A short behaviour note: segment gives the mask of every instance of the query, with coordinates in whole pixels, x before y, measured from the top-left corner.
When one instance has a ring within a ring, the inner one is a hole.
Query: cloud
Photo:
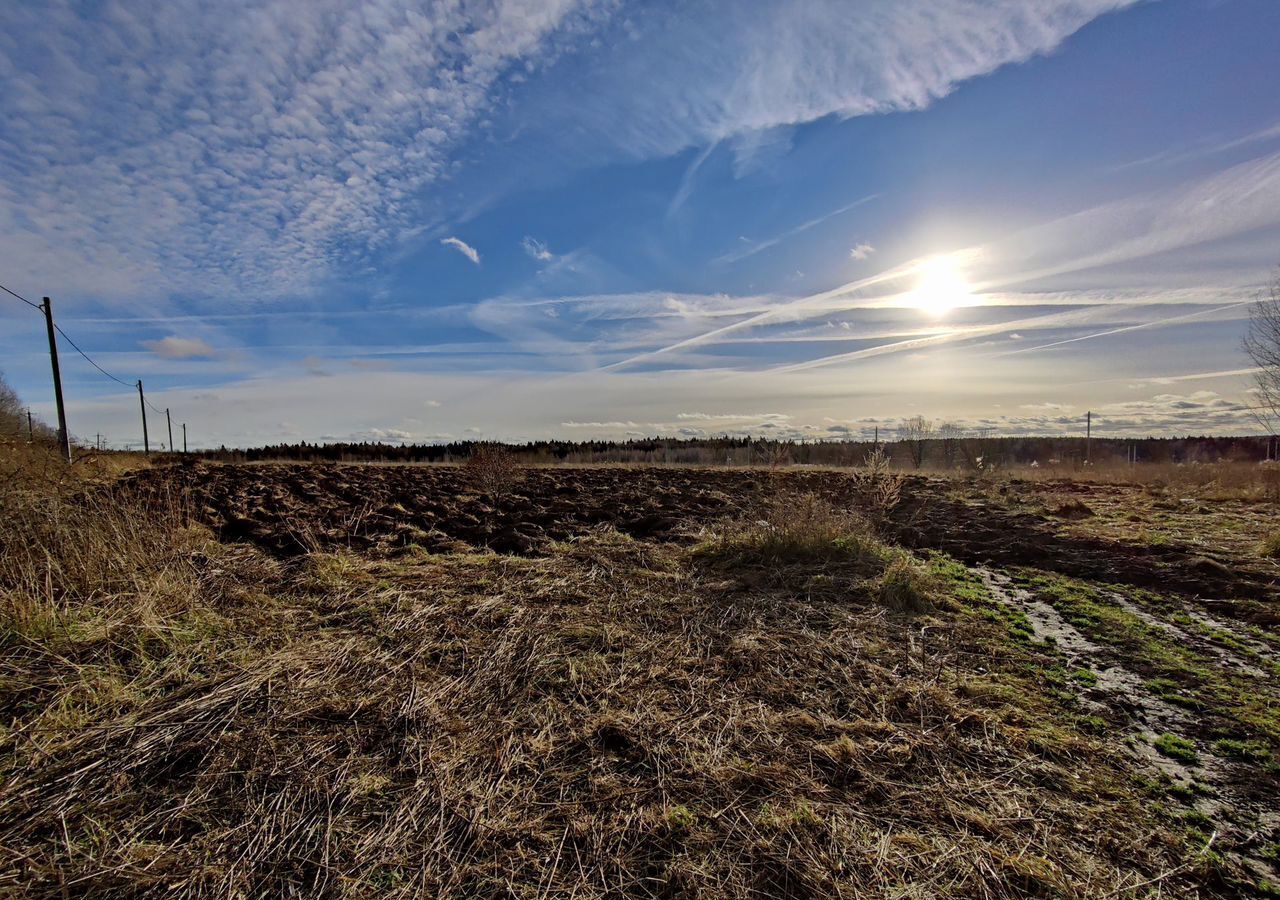
[[[871,244],[863,242],[855,245],[850,251],[850,257],[855,260],[861,261],[866,259],[875,252],[875,248]]]
[[[555,259],[555,255],[550,252],[546,244],[530,236],[526,236],[521,242],[521,245],[526,254],[536,261],[547,262]]]
[[[621,160],[652,159],[729,140],[739,176],[787,147],[788,127],[832,115],[846,117],[924,108],[966,80],[1052,51],[1079,27],[1134,0],[868,0],[852,9],[844,0],[739,4],[622,5],[606,0],[455,2],[245,0],[231,16],[218,4],[175,0],[154,9],[53,0],[42,4],[0,3],[0,114],[6,137],[0,160],[0,266],[20,283],[46,284],[51,293],[131,298],[169,293],[245,294],[267,299],[311,290],[336,271],[361,271],[376,254],[416,233],[434,236],[454,207],[470,207],[528,184],[532,169],[583,169]],[[566,85],[587,83],[593,90],[565,103]],[[443,178],[474,189],[438,192]]]
[[[507,74],[546,64],[601,17],[591,0],[551,0],[547,2],[437,3],[247,0],[233,14],[198,0],[174,0],[156,8],[54,1],[43,5],[0,4],[0,117],[5,123],[0,162],[0,267],[21,283],[49,284],[51,293],[154,297],[168,293],[251,293],[266,298],[307,290],[338,268],[356,268],[421,222],[421,194],[454,169],[458,145],[473,136],[505,92]]]
[[[460,239],[452,236],[439,241],[442,245],[453,247],[469,259],[473,264],[480,265],[480,256],[477,250]]]
[[[201,339],[179,337],[175,335],[170,335],[158,340],[143,341],[142,345],[161,358],[174,360],[200,358],[210,358],[216,355],[214,348]]]
[[[313,440],[326,434],[342,440],[380,428],[387,439],[394,428],[421,440],[449,435],[480,435],[503,440],[625,437],[627,432],[672,436],[687,428],[713,434],[815,438],[845,433],[826,430],[839,424],[868,439],[879,424],[882,434],[911,414],[955,421],[964,431],[988,427],[1002,434],[1083,434],[1083,410],[1094,411],[1095,434],[1250,433],[1256,429],[1241,394],[1191,391],[1177,395],[1162,387],[1132,389],[1123,384],[1064,385],[1060,373],[1040,374],[1008,359],[993,376],[1007,394],[992,395],[977,376],[958,378],[950,368],[941,382],[933,372],[874,362],[860,370],[858,379],[832,378],[830,371],[708,373],[699,371],[557,374],[513,371],[489,374],[442,370],[381,372],[336,368],[318,392],[316,379],[302,370],[258,374],[208,390],[154,389],[147,396],[159,406],[181,410],[200,446],[248,446],[276,441],[282,417],[290,421],[291,439]],[[69,398],[68,418],[119,443],[141,442],[136,392],[122,389],[101,396],[78,393]],[[720,411],[761,410],[760,399],[785,400],[788,419],[766,414],[740,420],[713,418]],[[441,399],[443,406],[430,412],[430,435],[404,412],[421,413],[423,396]],[[673,397],[685,405],[709,418],[679,418],[672,408]],[[1015,409],[1020,404],[1055,403],[1073,409]],[[52,402],[34,403],[36,413],[53,415]]]

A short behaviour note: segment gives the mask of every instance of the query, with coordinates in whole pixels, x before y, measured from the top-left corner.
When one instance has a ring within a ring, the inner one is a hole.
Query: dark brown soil
[[[759,500],[790,491],[815,493],[854,509],[861,503],[855,480],[841,472],[650,468],[532,468],[508,494],[491,498],[472,488],[461,468],[330,464],[242,465],[193,464],[138,472],[125,481],[130,490],[179,492],[189,497],[193,515],[226,540],[251,542],[277,555],[292,555],[317,547],[346,546],[364,552],[389,552],[411,544],[446,551],[460,542],[521,555],[538,555],[549,542],[568,539],[604,524],[637,538],[677,541],[696,540],[701,528],[720,520],[750,514]],[[1033,567],[1096,581],[1139,586],[1217,601],[1268,601],[1222,604],[1225,610],[1260,625],[1280,624],[1275,580],[1253,559],[1207,556],[1203,549],[1173,542],[1154,544],[1107,539],[1064,529],[1062,521],[981,495],[956,497],[951,481],[912,476],[888,525],[892,537],[911,548],[942,550],[967,563]],[[1077,489],[1086,497],[1093,487],[1082,483]]]

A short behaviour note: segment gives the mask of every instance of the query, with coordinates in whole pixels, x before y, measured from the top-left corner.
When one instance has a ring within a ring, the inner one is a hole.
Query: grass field
[[[99,465],[87,480],[26,463],[5,480],[0,578],[0,892],[11,896],[656,897],[1280,897],[1280,665],[1274,548],[1276,509],[1263,490],[1193,491],[1185,485],[1036,477],[971,480],[793,469],[507,468],[492,469],[348,465]]]

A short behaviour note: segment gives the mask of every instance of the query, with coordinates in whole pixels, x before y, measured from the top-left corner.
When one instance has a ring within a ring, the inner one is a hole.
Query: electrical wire
[[[0,290],[2,290],[32,307],[43,312],[43,307],[33,302],[0,284]]]
[[[104,375],[117,383],[130,388],[138,386],[136,382],[131,384],[120,379],[105,370],[76,344],[62,328],[55,323],[54,327],[61,336],[83,357],[96,369]]]
[[[128,388],[141,388],[141,381],[130,383],[110,373],[84,351],[57,323],[53,323],[54,329],[67,343],[97,371],[114,382]],[[0,283],[1,290],[44,314],[46,311],[43,305],[34,303],[16,292]],[[143,403],[157,415],[166,414],[166,411],[157,407],[143,396]]]

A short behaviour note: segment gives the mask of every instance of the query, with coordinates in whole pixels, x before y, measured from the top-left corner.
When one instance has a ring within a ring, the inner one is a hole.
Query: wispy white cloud
[[[174,360],[178,359],[209,358],[216,355],[216,351],[206,341],[196,338],[185,338],[174,335],[170,335],[158,340],[144,341],[142,345],[161,358]]]
[[[753,134],[773,142],[785,135],[780,129],[831,115],[845,117],[924,108],[968,79],[1054,50],[1064,39],[1098,16],[1130,5],[1134,0],[994,0],[980,4],[964,0],[868,0],[853,6],[843,0],[811,0],[802,4],[765,0],[757,3],[717,5],[685,4],[674,10],[661,4],[632,8],[596,45],[572,60],[572,77],[593,87],[572,105],[563,104],[553,90],[534,88],[510,115],[522,134],[537,134],[563,149],[558,158],[653,158],[736,138],[745,161],[758,149]]]
[[[860,242],[850,249],[850,257],[855,260],[860,261],[865,260],[871,256],[875,251],[875,247],[868,243]]]
[[[555,259],[555,255],[551,252],[545,243],[530,236],[525,236],[521,242],[521,247],[530,258],[540,262],[549,262]]]
[[[480,265],[480,254],[476,249],[457,237],[453,236],[440,240],[441,244],[455,249],[476,265]]]
[[[428,3],[256,0],[228,9],[194,0],[175,0],[155,8],[52,0],[48,4],[0,4],[0,117],[6,123],[0,145],[0,263],[11,278],[65,295],[156,297],[172,291],[270,296],[303,290],[339,266],[353,266],[415,225],[415,197],[449,173],[455,147],[472,134],[513,68],[535,68],[558,53],[558,42],[583,30],[596,14],[589,0]]]
[[[1233,138],[1211,137],[1204,137],[1196,141],[1189,146],[1178,149],[1167,149],[1157,153],[1111,167],[1112,173],[1132,168],[1158,164],[1165,165],[1173,165],[1192,160],[1208,157],[1257,144],[1280,139],[1280,122]]]

